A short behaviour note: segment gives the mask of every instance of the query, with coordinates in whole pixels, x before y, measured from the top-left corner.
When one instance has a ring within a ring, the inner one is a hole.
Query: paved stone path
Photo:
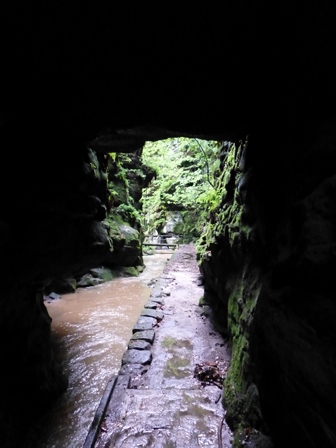
[[[224,376],[229,363],[229,356],[225,342],[213,326],[210,308],[199,306],[199,300],[203,293],[203,289],[198,280],[199,275],[193,246],[180,246],[168,262],[163,275],[156,281],[150,298],[133,329],[133,335],[123,356],[119,374],[110,380],[100,404],[83,448],[134,448],[139,447],[168,448],[192,448],[196,447],[227,448],[231,447],[232,435],[224,420],[221,382],[212,381],[211,372],[215,371]],[[206,374],[201,378],[195,374],[197,367]],[[209,371],[208,379],[206,375],[207,367]]]

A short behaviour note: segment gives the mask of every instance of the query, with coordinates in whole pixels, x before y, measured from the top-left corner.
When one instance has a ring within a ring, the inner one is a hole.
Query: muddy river
[[[143,257],[147,269],[137,277],[119,278],[107,283],[93,287],[79,290],[73,294],[62,295],[61,299],[45,304],[52,319],[52,337],[58,356],[69,379],[68,390],[45,418],[43,433],[36,448],[82,448],[96,410],[108,380],[117,373],[121,365],[121,359],[132,334],[132,329],[150,295],[151,290],[148,284],[151,280],[160,276],[171,254],[166,253]]]

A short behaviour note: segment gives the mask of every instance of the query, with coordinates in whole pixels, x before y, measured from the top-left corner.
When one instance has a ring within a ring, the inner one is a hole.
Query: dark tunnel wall
[[[3,118],[17,116],[21,123],[33,123],[41,130],[40,122],[56,131],[58,123],[85,139],[105,127],[128,128],[134,125],[153,124],[183,131],[215,132],[247,130],[247,126],[279,121],[286,123],[301,120],[314,120],[330,112],[335,94],[333,57],[335,38],[333,28],[335,13],[332,2],[280,2],[270,5],[265,1],[245,1],[184,5],[173,8],[151,2],[144,4],[114,4],[104,1],[82,3],[78,1],[38,2],[30,3],[19,1],[3,3],[3,75],[2,102]]]

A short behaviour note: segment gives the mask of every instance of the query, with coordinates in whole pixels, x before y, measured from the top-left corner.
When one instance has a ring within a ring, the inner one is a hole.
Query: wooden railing
[[[178,245],[177,243],[144,243],[141,245],[146,246],[152,246],[165,247],[169,248],[171,247],[175,248],[179,246]]]
[[[174,249],[179,246],[179,236],[175,235],[170,236],[166,235],[150,235],[146,236],[146,239],[155,239],[161,242],[145,242],[144,241],[143,246],[163,247],[170,248],[174,248]],[[169,242],[165,240],[172,238],[176,238],[178,242],[173,243],[169,243]]]

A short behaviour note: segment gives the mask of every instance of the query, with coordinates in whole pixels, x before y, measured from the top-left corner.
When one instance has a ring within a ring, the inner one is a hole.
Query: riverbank
[[[167,253],[144,256],[145,269],[136,277],[119,277],[109,282],[86,288],[80,288],[74,293],[61,295],[61,298],[45,302],[49,314],[52,319],[51,328],[51,341],[54,354],[69,382],[69,387],[53,406],[32,422],[26,425],[28,429],[19,436],[16,444],[9,445],[8,448],[17,448],[23,445],[28,448],[82,448],[105,389],[110,377],[118,374],[122,357],[128,345],[134,327],[144,306],[148,302],[151,292],[152,279],[157,279],[162,273],[172,253]]]
[[[229,365],[230,356],[226,343],[215,328],[211,314],[211,308],[199,306],[199,301],[203,294],[203,288],[199,280],[199,273],[194,245],[181,245],[167,263],[163,273],[153,284],[150,297],[133,329],[133,335],[122,358],[120,370],[108,383],[87,437],[84,448],[133,448],[137,446],[158,448],[165,447],[185,448],[202,447],[231,448],[232,435],[224,420],[225,411],[222,404],[222,383]]]

